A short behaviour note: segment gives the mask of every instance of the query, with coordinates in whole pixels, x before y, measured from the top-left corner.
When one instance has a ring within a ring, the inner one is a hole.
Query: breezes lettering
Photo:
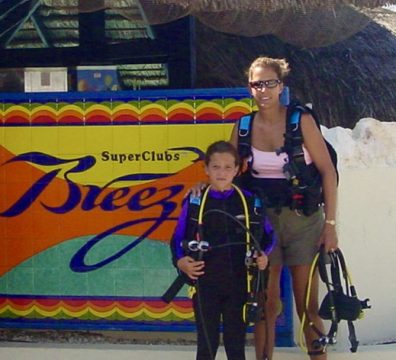
[[[174,221],[178,218],[170,216],[178,206],[174,199],[183,189],[183,185],[176,184],[160,188],[149,186],[134,192],[132,187],[119,187],[120,184],[136,180],[150,180],[171,175],[172,174],[131,174],[113,179],[102,187],[94,185],[79,186],[70,179],[70,174],[82,173],[93,167],[97,160],[92,156],[85,156],[73,159],[63,159],[43,153],[32,152],[19,155],[6,162],[3,166],[13,162],[22,161],[42,166],[55,167],[36,181],[26,190],[18,196],[14,203],[0,213],[1,217],[15,217],[27,211],[31,205],[37,201],[45,210],[55,214],[64,214],[79,208],[84,211],[88,211],[99,208],[105,211],[113,211],[124,207],[133,212],[137,212],[153,208],[150,217],[140,217],[134,220],[122,222],[106,230],[90,239],[84,246],[80,248],[72,258],[70,264],[72,270],[78,272],[88,272],[104,266],[114,261],[135,247],[143,240],[155,231],[160,226],[168,221]],[[147,229],[136,239],[117,252],[94,264],[87,264],[85,260],[90,250],[108,236],[124,229],[142,225],[147,223]],[[64,170],[63,176],[67,186],[66,197],[57,204],[53,204],[54,198],[51,205],[44,202],[40,196],[51,184],[62,170]],[[118,185],[116,189],[111,189],[111,185]],[[153,213],[159,213],[159,216],[152,216]]]
[[[112,162],[116,162],[121,164],[125,162],[150,161],[158,161],[162,162],[163,161],[167,162],[172,161],[179,161],[181,157],[179,153],[171,153],[167,151],[162,152],[150,151],[144,151],[140,153],[112,153],[108,151],[103,151],[101,154],[101,160],[105,162],[111,161]]]

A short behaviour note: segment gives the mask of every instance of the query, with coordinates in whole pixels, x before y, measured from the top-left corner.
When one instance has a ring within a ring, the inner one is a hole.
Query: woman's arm
[[[304,145],[308,151],[316,167],[321,175],[325,206],[324,208],[326,220],[336,220],[337,192],[337,177],[336,172],[326,145],[322,135],[320,131],[311,115],[307,114],[303,114],[301,120],[301,128],[304,141]],[[335,226],[327,223],[325,223],[319,242],[325,245],[326,252],[337,248],[338,240]]]

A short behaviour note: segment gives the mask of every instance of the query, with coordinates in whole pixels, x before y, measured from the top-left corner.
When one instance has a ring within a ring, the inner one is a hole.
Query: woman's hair
[[[207,149],[205,156],[205,165],[209,165],[211,158],[211,156],[215,153],[227,153],[233,156],[235,160],[235,165],[238,166],[240,165],[240,157],[239,157],[237,149],[229,142],[221,140],[222,141],[217,141],[211,144]]]
[[[286,78],[290,71],[289,65],[286,59],[278,59],[267,57],[262,56],[257,58],[251,63],[251,64],[247,72],[248,80],[249,78],[250,81],[253,70],[254,69],[258,67],[267,68],[265,67],[270,68],[275,71],[279,79],[283,81]]]

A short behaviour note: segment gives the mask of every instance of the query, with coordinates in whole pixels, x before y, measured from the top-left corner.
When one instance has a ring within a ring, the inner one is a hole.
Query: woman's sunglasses
[[[271,89],[274,88],[281,83],[281,80],[277,79],[271,79],[269,80],[261,80],[249,82],[250,87],[255,89],[258,90],[262,90],[265,88]]]

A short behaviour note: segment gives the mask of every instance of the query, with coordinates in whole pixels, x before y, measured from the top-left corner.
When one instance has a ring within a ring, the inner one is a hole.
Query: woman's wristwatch
[[[333,219],[330,220],[326,219],[325,222],[327,224],[334,226],[336,225],[336,221]]]

